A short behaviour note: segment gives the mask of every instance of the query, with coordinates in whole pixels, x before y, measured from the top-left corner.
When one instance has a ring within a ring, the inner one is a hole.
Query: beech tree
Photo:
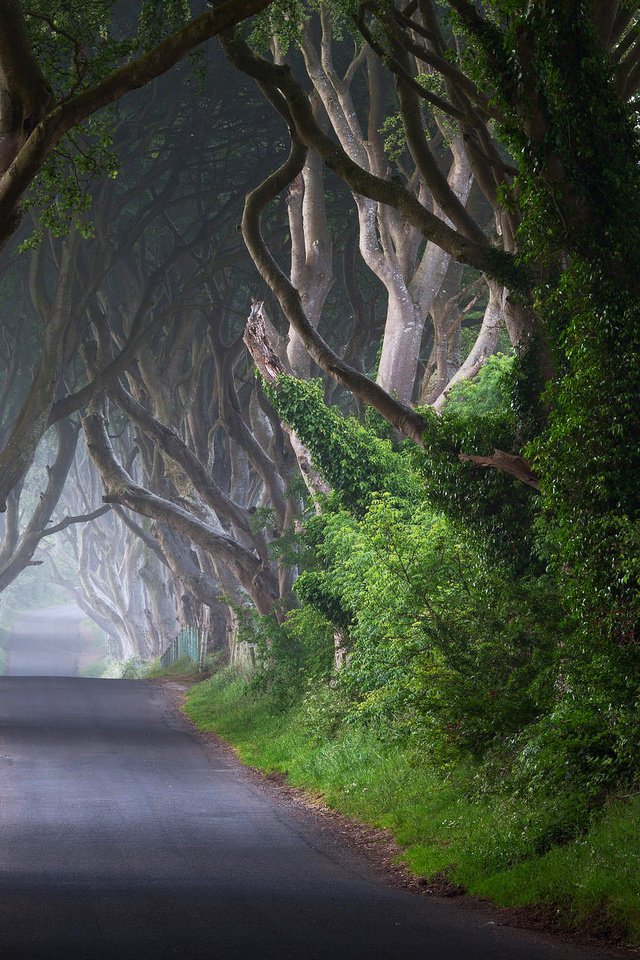
[[[230,0],[185,23],[181,28],[138,56],[130,57],[145,40],[145,19],[151,15],[155,23],[163,23],[160,13],[171,23],[184,18],[184,7],[169,0],[157,10],[141,2],[139,18],[142,34],[132,36],[125,45],[124,64],[115,62],[116,43],[108,50],[110,4],[99,4],[88,14],[61,4],[34,4],[26,12],[19,0],[3,0],[0,10],[0,201],[0,239],[4,244],[15,228],[20,199],[52,152],[68,132],[98,111],[163,74],[200,45],[223,30],[264,9],[271,0]],[[70,65],[47,64],[38,54],[37,42],[57,40],[56,53],[61,49],[60,39],[66,42]],[[45,24],[45,38],[37,34],[37,27]],[[67,80],[65,87],[57,90],[53,83]],[[55,78],[46,76],[49,67]],[[92,51],[89,42],[99,48]],[[99,41],[106,36],[106,44]]]
[[[518,159],[507,159],[493,132],[505,113],[490,103],[496,80],[489,77],[486,92],[478,88],[478,76],[467,75],[465,59],[480,53],[446,30],[432,5],[410,5],[409,15],[398,8],[361,4],[357,9],[357,24],[373,48],[364,45],[341,80],[332,61],[332,5],[322,4],[320,10],[320,45],[318,50],[311,37],[312,16],[297,7],[303,25],[301,47],[309,77],[328,114],[335,139],[328,136],[316,118],[317,111],[287,64],[271,63],[253,53],[239,38],[227,35],[224,42],[231,59],[266,88],[291,126],[295,142],[317,151],[328,166],[340,175],[359,198],[371,198],[369,223],[360,235],[364,259],[371,258],[378,242],[371,232],[377,216],[376,236],[383,237],[390,231],[379,218],[400,217],[396,224],[411,237],[412,227],[425,241],[458,260],[481,269],[494,281],[486,326],[481,339],[494,337],[496,313],[504,314],[512,343],[525,349],[543,336],[535,312],[527,307],[526,293],[533,289],[536,273],[516,258],[521,246],[516,235],[523,216],[515,201],[502,203],[504,191],[513,191]],[[367,65],[370,77],[376,51],[396,77],[403,137],[415,166],[405,177],[396,176],[383,155],[378,126],[382,119],[380,89],[370,92],[370,108],[379,110],[369,121],[366,139],[349,88],[357,69]],[[451,178],[469,181],[470,172],[493,213],[496,238],[485,232],[465,207],[469,182],[459,198],[440,172],[436,150],[446,120],[453,163]],[[634,19],[631,11],[620,16],[603,44],[620,52],[617,81],[622,97],[632,100],[638,85],[619,78],[631,71]],[[394,257],[402,259],[400,233],[388,246],[389,263],[378,255],[374,269],[384,276],[392,271]],[[431,92],[429,78],[443,85],[449,99]],[[547,355],[541,345],[539,360],[544,375],[550,373]],[[306,154],[294,145],[298,162],[290,161],[288,172],[293,173]],[[480,30],[470,5],[465,23],[468,32],[472,23]],[[401,292],[390,296],[390,311],[395,299],[412,302]],[[415,336],[408,351],[414,365],[417,352]],[[514,291],[501,305],[501,285]],[[467,367],[476,371],[482,346]],[[410,399],[410,388],[404,385],[399,398]],[[521,107],[525,113],[526,90]]]
[[[102,485],[81,442],[71,469],[71,482],[66,485],[60,507],[67,515],[48,532],[61,536],[63,544],[51,540],[45,561],[55,580],[107,636],[111,655],[115,660],[148,659],[161,654],[178,633],[177,604],[170,575],[141,529],[115,510],[102,504]],[[81,526],[67,522],[73,514],[88,517],[90,521]],[[117,443],[124,452],[130,444],[124,434]]]
[[[142,3],[140,29],[125,45],[124,64],[113,59],[123,48],[111,42],[109,28],[110,4],[98,5],[89,17],[63,4],[35,6],[26,13],[18,0],[7,0],[0,5],[0,246],[4,245],[17,227],[21,198],[70,131],[129,92],[153,81],[218,32],[265,8],[270,0],[230,0],[192,20],[136,57],[136,50],[145,45],[145,18],[150,12]],[[0,508],[4,509],[6,498],[30,464],[39,441],[49,422],[54,395],[68,361],[63,344],[72,320],[62,303],[43,338],[41,363],[32,388],[0,454]],[[176,9],[184,14],[184,8],[167,0],[168,22],[176,22]],[[80,409],[90,390],[68,403],[66,412]],[[56,43],[51,64],[45,62],[52,39]]]
[[[331,73],[326,38],[316,90],[330,80],[326,111],[337,113],[345,131],[327,132],[314,114],[314,104],[289,64],[274,62],[256,53],[237,32],[224,37],[225,50],[237,66],[256,79],[290,127],[290,158],[248,196],[242,230],[253,258],[315,362],[412,439],[430,448],[437,428],[428,414],[422,414],[344,361],[308,320],[300,294],[269,252],[260,232],[260,217],[267,204],[299,176],[312,150],[359,196],[390,209],[421,236],[455,260],[482,271],[493,285],[486,326],[502,311],[519,360],[515,400],[523,418],[519,449],[493,451],[463,449],[459,455],[478,467],[501,470],[540,490],[553,561],[570,569],[581,604],[607,618],[611,595],[620,598],[613,632],[637,631],[635,592],[623,586],[633,579],[639,501],[625,479],[639,452],[627,416],[638,357],[635,316],[637,272],[627,229],[629,210],[636,209],[639,188],[636,100],[639,82],[638,7],[614,2],[566,4],[552,14],[542,7],[493,3],[489,14],[466,0],[451,0],[443,14],[433,3],[419,1],[408,5],[349,4],[364,38],[395,76],[406,143],[427,191],[422,196],[398,178],[373,167],[359,145],[344,87]],[[452,205],[416,107],[419,101],[444,115],[459,132],[470,167],[496,218],[496,238],[475,229],[463,204]],[[592,413],[606,398],[617,397],[620,405],[606,401],[607,425]],[[298,4],[294,12],[300,23],[309,13]],[[624,548],[612,549],[624,526]],[[614,434],[629,441],[609,442]]]
[[[223,90],[208,91],[207,125],[199,97],[154,88],[165,121],[151,108],[140,126],[125,111],[117,125],[113,152],[125,147],[138,161],[92,189],[95,237],[75,214],[70,232],[33,254],[31,291],[42,322],[41,351],[33,365],[33,381],[3,387],[12,404],[0,457],[0,493],[9,510],[46,430],[81,412],[91,458],[113,511],[77,536],[101,556],[100,537],[117,522],[124,558],[151,551],[161,566],[160,581],[176,580],[171,603],[176,614],[183,594],[212,611],[251,604],[261,613],[286,614],[296,563],[279,563],[275,541],[295,528],[303,498],[291,488],[301,475],[314,495],[329,488],[312,457],[308,425],[286,410],[284,427],[253,374],[242,344],[242,326],[253,362],[277,394],[283,374],[307,379],[320,369],[327,376],[326,397],[342,404],[367,403],[433,460],[449,455],[452,475],[466,486],[494,471],[539,494],[534,505],[549,561],[574,584],[577,600],[595,618],[608,606],[615,636],[636,630],[627,612],[637,532],[637,497],[624,473],[637,454],[629,408],[636,378],[634,219],[638,193],[636,111],[638,75],[637,11],[633,4],[575,2],[548,17],[542,8],[492,2],[489,9],[461,0],[438,6],[427,0],[406,3],[275,3],[251,37],[229,25],[265,4],[219,5],[159,44],[148,19],[138,24],[149,51],[114,71],[108,42],[95,67],[85,64],[85,33],[37,6],[21,19],[19,4],[7,4],[33,63],[31,99],[3,142],[10,164],[2,180],[15,207],[21,171],[53,154],[71,123],[161,72],[178,50],[185,55],[207,31],[221,32],[226,56],[258,85],[280,118],[274,126],[237,76],[237,108]],[[475,375],[496,347],[503,326],[516,354],[512,401],[519,425],[505,440],[478,429],[453,438],[440,418],[453,385]],[[39,50],[53,37],[66,51],[66,68],[35,126],[36,75],[47,76]],[[235,227],[241,218],[241,236],[266,287],[258,288]],[[472,316],[476,336],[461,354],[460,329]],[[23,349],[9,338],[4,345],[7,365]],[[108,166],[111,147],[102,143],[96,163]],[[15,522],[8,514],[4,527],[15,550]],[[56,232],[43,211],[35,229]],[[235,201],[249,186],[242,218]],[[7,65],[7,96],[14,74]]]
[[[241,189],[259,161],[260,143],[219,187],[219,163],[244,134],[244,124],[252,119],[250,102],[241,113],[219,91],[216,107],[209,101],[209,124],[203,129],[195,107],[176,120],[176,101],[169,117],[163,111],[150,147],[148,129],[128,127],[126,118],[117,135],[126,137],[130,159],[116,181],[106,181],[94,197],[95,237],[83,240],[75,230],[68,238],[57,241],[47,236],[36,250],[24,255],[30,262],[30,282],[21,279],[40,323],[47,328],[55,292],[67,277],[66,366],[49,418],[64,427],[77,402],[82,406],[92,394],[99,371],[110,369],[110,406],[103,407],[113,425],[106,443],[113,463],[121,464],[139,489],[155,490],[170,523],[153,525],[152,519],[135,518],[128,510],[114,511],[83,533],[65,532],[82,574],[74,592],[88,614],[103,624],[111,619],[114,650],[148,656],[167,645],[169,636],[161,624],[171,621],[162,604],[182,618],[185,595],[213,610],[218,622],[225,597],[242,606],[253,591],[258,605],[266,612],[287,591],[291,573],[278,573],[270,561],[262,527],[251,516],[267,488],[278,528],[290,524],[296,503],[287,494],[288,475],[295,462],[273,411],[264,412],[255,396],[259,386],[249,377],[250,391],[233,380],[248,377],[241,340],[233,335],[235,307],[243,283],[242,244],[234,226]],[[183,164],[173,165],[162,146],[188,145]],[[7,380],[7,393],[18,412],[23,406],[27,382],[12,391]],[[6,362],[10,366],[18,348],[6,337]],[[106,570],[109,537],[114,540],[113,570]],[[71,586],[62,565],[54,559],[58,579]],[[25,260],[18,258],[13,268],[23,279]],[[43,360],[32,350],[30,359],[36,370]],[[57,270],[62,257],[70,267],[64,275]],[[67,517],[80,509],[66,500]],[[193,529],[208,535],[194,544]],[[268,590],[259,583],[263,563]],[[149,573],[142,593],[140,572]],[[169,599],[163,589],[172,581]]]

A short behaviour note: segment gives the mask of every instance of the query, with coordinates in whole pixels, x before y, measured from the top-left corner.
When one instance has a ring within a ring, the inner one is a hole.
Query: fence
[[[206,649],[206,632],[200,630],[196,627],[183,627],[164,653],[160,659],[160,666],[169,667],[181,659],[188,658],[202,666]]]

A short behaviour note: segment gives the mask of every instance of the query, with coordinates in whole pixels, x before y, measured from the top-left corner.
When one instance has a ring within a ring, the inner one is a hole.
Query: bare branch
[[[74,524],[89,522],[100,517],[107,513],[111,509],[109,505],[105,505],[88,514],[73,516],[68,516],[55,525],[47,528],[42,531],[39,540],[51,535],[59,532]]]
[[[266,383],[277,384],[278,378],[285,373],[284,366],[270,344],[264,317],[264,303],[260,301],[253,301],[244,334],[243,340],[252,357],[257,368]],[[330,486],[313,465],[311,454],[292,429],[284,424],[306,485],[312,495],[326,494],[330,493]]]
[[[5,243],[15,228],[15,210],[24,192],[38,173],[47,157],[68,131],[102,108],[118,100],[127,93],[145,85],[167,71],[205,41],[267,7],[272,0],[225,0],[167,38],[152,50],[115,71],[104,80],[51,110],[39,122],[0,179],[0,246]],[[14,40],[12,33],[5,30],[7,24],[0,21],[0,36],[10,41],[0,46],[0,57],[6,48],[7,58]],[[7,0],[1,7],[5,22],[13,8],[20,9],[15,0]]]
[[[421,444],[425,424],[421,416],[408,406],[395,399],[380,386],[340,358],[320,335],[307,318],[298,292],[280,269],[265,244],[261,232],[261,214],[264,209],[301,171],[306,159],[306,148],[293,141],[289,158],[283,165],[247,196],[242,223],[243,236],[258,270],[277,298],[287,319],[316,363],[330,375],[376,409],[401,432]]]
[[[286,97],[289,114],[295,125],[294,136],[308,147],[316,149],[327,165],[357,193],[390,206],[398,211],[424,236],[458,260],[474,266],[512,289],[529,290],[532,280],[528,269],[517,264],[514,257],[503,251],[467,238],[424,207],[414,195],[400,184],[374,175],[352,160],[345,150],[326,135],[315,120],[307,95],[295,80],[289,67],[272,64],[255,55],[241,38],[226,33],[221,39],[228,55],[237,66],[265,86],[282,93]]]

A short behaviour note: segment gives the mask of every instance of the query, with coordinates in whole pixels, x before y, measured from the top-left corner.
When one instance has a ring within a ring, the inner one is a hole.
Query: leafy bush
[[[495,791],[508,782],[515,794],[531,796],[536,815],[527,833],[538,852],[559,838],[576,835],[613,785],[633,777],[640,751],[636,718],[639,668],[637,649],[609,640],[576,605],[571,570],[558,561],[558,519],[540,518],[540,495],[512,478],[459,460],[458,452],[490,453],[494,447],[516,450],[540,429],[541,407],[524,395],[526,357],[498,356],[489,360],[477,379],[454,390],[442,418],[427,409],[424,449],[378,437],[379,423],[370,415],[366,426],[324,405],[319,386],[284,377],[271,392],[282,416],[294,427],[335,489],[318,514],[306,520],[297,555],[304,567],[294,589],[301,606],[281,624],[263,619],[255,633],[260,653],[260,672],[253,686],[281,710],[299,706],[305,727],[329,734],[345,723],[377,731],[382,740],[410,743],[443,767],[470,758],[480,772],[468,790]],[[320,688],[312,680],[329,675],[334,635],[349,652],[348,663],[335,679],[336,689]],[[633,580],[630,558],[637,527],[618,527],[629,583]],[[591,558],[599,556],[597,545],[586,546],[582,531],[576,541]],[[611,554],[610,526],[602,548],[601,561]],[[595,598],[604,579],[592,580]],[[585,588],[584,561],[577,575]]]
[[[241,638],[255,645],[256,653],[256,671],[251,683],[252,692],[268,696],[269,701],[275,711],[284,711],[301,698],[302,692],[309,678],[326,676],[331,669],[333,658],[333,629],[327,620],[310,605],[291,612],[283,625],[274,616],[246,615],[241,628]]]
[[[504,570],[491,569],[446,519],[423,504],[412,509],[386,496],[374,502],[361,522],[339,513],[324,518],[325,540],[319,549],[341,618],[335,625],[344,630],[343,610],[351,611],[347,634],[352,654],[339,682],[354,700],[353,716],[405,729],[408,734],[430,731],[432,747],[450,745],[482,755],[492,741],[520,730],[548,707],[554,691],[556,640],[559,627],[556,597],[536,580],[516,585]],[[308,590],[303,577],[302,595],[307,602],[317,602],[317,596]],[[331,612],[322,596],[321,603],[325,616]]]
[[[133,657],[123,662],[121,666],[121,679],[142,679],[145,674],[147,663],[139,658]]]

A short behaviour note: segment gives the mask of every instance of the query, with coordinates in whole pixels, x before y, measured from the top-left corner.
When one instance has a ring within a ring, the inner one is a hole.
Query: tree
[[[64,7],[32,11],[29,21],[47,25],[48,39],[64,37],[70,45],[64,52],[73,65],[62,75],[68,85],[54,93],[35,54],[25,21],[25,14],[18,0],[8,0],[0,6],[0,239],[0,246],[7,242],[19,220],[18,206],[21,198],[62,140],[74,127],[131,91],[147,84],[168,70],[202,43],[230,25],[263,9],[269,0],[232,0],[191,21],[141,55],[112,70],[112,50],[106,53],[107,76],[94,76],[88,68],[90,50],[83,35],[70,34],[59,22],[65,23]],[[38,443],[48,425],[55,391],[69,359],[62,345],[73,319],[64,303],[60,303],[52,321],[47,327],[40,364],[30,391],[0,454],[0,510],[4,508],[9,491],[18,483],[31,462]],[[106,29],[102,19],[90,19],[93,42]],[[79,409],[89,398],[89,389],[66,408],[66,413]],[[127,354],[119,359],[122,365],[130,359],[137,343],[131,343]],[[101,49],[95,59],[104,72],[105,52]],[[136,48],[131,41],[126,46],[126,55]]]
[[[260,83],[289,125],[293,147],[286,163],[247,198],[244,235],[263,277],[276,293],[284,313],[317,363],[412,439],[422,444],[431,422],[343,361],[308,321],[298,292],[270,256],[260,235],[259,213],[301,170],[311,149],[359,195],[392,209],[432,243],[460,262],[476,268],[508,291],[504,315],[519,356],[519,378],[515,398],[521,413],[520,448],[506,452],[462,451],[479,466],[500,469],[540,486],[550,552],[559,569],[565,563],[587,618],[610,622],[618,638],[637,631],[636,550],[639,498],[626,479],[638,466],[637,419],[630,413],[638,370],[636,242],[629,227],[629,211],[637,209],[640,186],[635,99],[638,89],[637,7],[633,4],[572,2],[551,14],[541,5],[492,3],[490,16],[467,0],[451,0],[444,19],[429,1],[400,6],[361,4],[356,15],[361,31],[396,76],[406,141],[429,191],[424,199],[383,171],[375,171],[345,143],[327,134],[314,116],[313,106],[291,67],[257,55],[238,34],[224,36],[225,50],[236,64]],[[492,202],[501,231],[495,243],[475,232],[460,209],[446,221],[431,209],[442,187],[416,113],[414,93],[446,116],[460,131],[470,163],[486,198]],[[606,417],[593,417],[605,398]],[[433,81],[447,96],[431,91]],[[523,455],[535,458],[534,470]],[[504,143],[512,156],[504,159]]]
[[[112,69],[106,76],[88,84],[85,80],[91,53],[84,45],[84,37],[71,36],[71,57],[75,68],[68,87],[55,98],[43,66],[35,56],[25,21],[25,13],[19,0],[3,0],[0,10],[0,186],[0,244],[4,244],[16,226],[20,199],[52,152],[69,131],[103,108],[117,101],[129,92],[147,84],[171,68],[201,44],[232,25],[263,10],[271,0],[228,0],[189,22],[141,55]],[[59,21],[65,22],[63,5],[53,11],[45,4],[42,10],[37,8],[26,16],[46,22],[54,38],[70,37]],[[129,42],[124,57],[136,48]],[[105,28],[99,18],[92,26]]]

